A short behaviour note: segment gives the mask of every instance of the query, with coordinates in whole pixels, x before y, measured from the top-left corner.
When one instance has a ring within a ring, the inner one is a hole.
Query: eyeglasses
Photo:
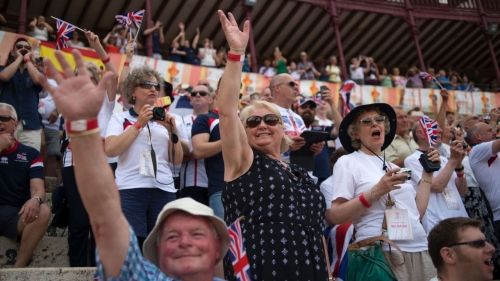
[[[282,83],[275,85],[277,86],[281,85],[286,84],[293,88],[299,85],[297,83],[293,81],[289,81],[289,82]]]
[[[277,115],[273,114],[266,114],[268,115],[260,116],[250,116],[246,121],[246,126],[249,128],[254,128],[260,125],[262,120],[263,120],[266,125],[273,126],[277,125],[280,121],[280,119]]]
[[[0,115],[0,121],[3,122],[9,122],[11,120],[15,120],[13,117],[5,115]]]
[[[27,45],[17,44],[14,46],[19,50],[23,48],[27,50],[31,50],[31,46]]]
[[[204,91],[194,91],[190,93],[191,97],[196,97],[197,95],[198,94],[203,97],[208,95],[208,92]]]
[[[481,240],[469,241],[468,242],[454,243],[447,246],[445,247],[450,247],[463,245],[467,245],[471,246],[475,248],[484,248],[486,244],[487,241],[484,239]]]
[[[375,118],[368,117],[361,119],[360,122],[364,125],[368,125],[372,124],[372,120],[379,124],[384,122],[386,118],[385,116],[381,115],[377,116],[373,117]]]
[[[145,89],[151,89],[152,86],[154,86],[155,90],[158,91],[160,90],[160,85],[158,83],[147,81],[145,81],[138,85],[142,88]]]

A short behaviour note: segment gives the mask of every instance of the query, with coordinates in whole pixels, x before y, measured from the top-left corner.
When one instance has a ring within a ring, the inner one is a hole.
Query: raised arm
[[[121,210],[119,195],[112,172],[102,149],[102,141],[98,132],[87,131],[72,137],[71,141],[75,164],[75,175],[80,194],[85,208],[88,213],[104,270],[107,276],[119,276],[121,268],[124,262],[129,246],[130,233],[128,223]],[[114,75],[110,72],[105,74],[97,87],[88,78],[89,74],[85,66],[82,56],[77,50],[72,50],[80,76],[75,76],[71,67],[61,52],[57,50],[55,54],[61,66],[66,78],[59,73],[49,58],[44,61],[57,83],[58,87],[51,86],[43,75],[38,74],[43,87],[51,93],[57,106],[61,111],[67,122],[82,120],[92,120],[96,119],[102,105],[108,83],[114,83]]]
[[[338,136],[338,128],[343,119],[333,101],[333,97],[330,90],[324,90],[322,94],[322,99],[326,102],[327,102],[330,107],[332,111],[333,119],[335,125],[330,135],[331,139],[336,139]]]
[[[9,65],[4,68],[0,73],[0,80],[4,82],[5,82],[9,81],[16,72],[19,67],[23,62],[23,57],[21,53],[17,50],[15,50],[15,51],[17,55],[15,61],[13,62]]]
[[[196,29],[196,34],[192,42],[191,46],[193,50],[197,49],[198,41],[199,43],[200,33],[200,29],[198,26]]]
[[[449,92],[445,89],[444,89],[440,91],[440,94],[442,98],[442,102],[436,117],[436,121],[438,122],[439,127],[443,130],[445,129],[446,125],[446,114],[447,106],[449,98]]]
[[[119,80],[118,85],[118,89],[120,93],[122,96],[122,101],[125,109],[129,109],[131,106],[126,100],[125,96],[123,93],[123,82],[125,81],[129,74],[131,70],[130,63],[132,62],[134,51],[134,40],[130,40],[127,44],[126,49],[125,48],[126,52],[125,64],[122,69]]]
[[[46,22],[44,22],[44,24],[49,34],[53,33],[54,30],[53,29],[51,25]]]
[[[228,60],[221,82],[217,99],[220,119],[220,128],[223,156],[225,167],[224,181],[229,181],[233,180],[244,173],[250,167],[253,160],[252,151],[248,143],[246,133],[237,113],[242,71],[242,62],[236,61]],[[221,24],[232,54],[240,55],[244,56],[249,37],[249,22],[245,20],[243,31],[239,30],[237,22],[232,14],[228,12],[228,18],[220,9],[218,12]]]
[[[33,30],[37,23],[37,18],[35,17],[29,24],[30,31],[31,30]]]
[[[417,208],[419,212],[420,217],[420,221],[422,220],[425,214],[428,204],[430,196],[431,187],[433,176],[433,172],[427,173],[422,168],[422,175],[421,179],[419,183],[419,187],[415,199]],[[436,149],[430,146],[428,157],[431,162],[436,162],[440,163],[439,155]]]

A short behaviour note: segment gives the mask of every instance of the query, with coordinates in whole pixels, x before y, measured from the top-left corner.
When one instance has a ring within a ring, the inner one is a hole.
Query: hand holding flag
[[[438,124],[436,120],[434,120],[430,119],[427,115],[425,115],[420,119],[419,120],[419,124],[421,125],[423,132],[427,135],[428,139],[430,145],[437,144],[437,138]]]
[[[230,239],[230,244],[228,254],[231,260],[233,266],[234,272],[238,280],[239,281],[252,281],[249,262],[247,256],[245,247],[243,241],[241,228],[240,221],[243,217],[237,220],[232,224],[228,228]]]
[[[430,82],[435,81],[437,84],[441,89],[441,90],[444,89],[442,85],[439,83],[437,79],[428,73],[426,72],[420,72],[420,74],[419,74],[421,79]]]
[[[75,30],[76,29],[83,30],[69,23],[53,17],[52,18],[56,19],[57,37],[56,50],[60,50],[64,48],[68,48],[67,44],[66,43],[69,39],[72,34]]]

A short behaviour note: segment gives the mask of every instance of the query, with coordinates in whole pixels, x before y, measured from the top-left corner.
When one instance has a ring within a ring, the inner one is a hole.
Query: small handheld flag
[[[64,48],[68,48],[67,44],[66,43],[69,39],[73,32],[75,31],[76,27],[66,22],[61,20],[57,20],[56,26],[57,28],[57,37],[56,50],[60,50]]]
[[[230,244],[228,254],[231,260],[233,266],[234,272],[238,280],[239,281],[252,281],[250,270],[250,267],[247,256],[243,241],[241,228],[240,223],[240,218],[228,227],[230,239]]]
[[[343,102],[344,114],[342,115],[346,116],[350,111],[350,96],[352,91],[356,85],[355,81],[350,80],[346,80],[339,90],[340,95],[342,96]]]
[[[132,22],[128,15],[130,14],[126,14],[124,15],[116,15],[115,18],[119,23],[123,25],[127,28],[129,28]]]
[[[420,78],[426,81],[430,82],[435,81],[440,88],[443,89],[442,85],[438,82],[438,80],[433,77],[433,76],[426,72],[420,72]]]
[[[421,124],[422,129],[427,136],[430,145],[437,144],[437,138],[438,124],[436,120],[434,120],[430,119],[427,115],[425,115],[419,120],[420,126]]]
[[[136,11],[128,14],[132,14],[130,16],[130,18],[132,18],[138,29],[134,40],[137,40],[137,37],[139,33],[139,31],[141,27],[144,14],[145,10],[138,10],[140,11]]]

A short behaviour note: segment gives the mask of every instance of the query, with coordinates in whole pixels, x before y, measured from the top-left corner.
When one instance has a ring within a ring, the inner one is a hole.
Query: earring
[[[133,96],[132,99],[133,100],[135,101],[135,96]]]

